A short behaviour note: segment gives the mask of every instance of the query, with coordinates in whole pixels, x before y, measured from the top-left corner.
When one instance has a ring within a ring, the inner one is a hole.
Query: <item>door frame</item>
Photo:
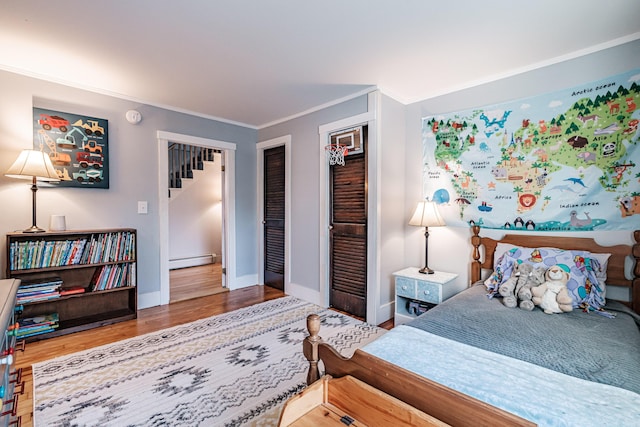
[[[167,177],[168,165],[168,143],[173,142],[217,149],[222,151],[225,168],[223,176],[222,248],[222,265],[226,274],[223,274],[223,281],[229,289],[235,289],[235,269],[236,262],[235,236],[235,158],[236,144],[228,142],[157,130],[158,152],[159,225],[160,289],[160,304],[165,305],[170,303],[169,254],[169,212],[168,181]]]
[[[325,148],[329,140],[329,134],[338,131],[361,125],[368,125],[368,138],[366,160],[368,164],[367,189],[367,297],[366,321],[377,325],[378,309],[380,302],[380,249],[378,243],[380,228],[378,200],[380,199],[380,187],[381,165],[379,153],[380,136],[379,124],[381,120],[377,120],[380,91],[375,91],[368,94],[368,112],[319,126],[319,184],[320,204],[319,243],[320,249],[319,270],[320,274],[319,285],[320,305],[328,307],[330,299],[330,262],[329,229],[330,221],[329,166],[326,155]]]
[[[289,293],[290,289],[290,274],[291,269],[290,256],[290,244],[291,190],[291,134],[256,143],[257,157],[257,192],[258,248],[258,284],[264,285],[264,257],[265,253],[264,244],[264,228],[263,224],[264,218],[264,151],[268,149],[284,145],[285,149],[285,198],[284,247],[284,289],[285,293]]]

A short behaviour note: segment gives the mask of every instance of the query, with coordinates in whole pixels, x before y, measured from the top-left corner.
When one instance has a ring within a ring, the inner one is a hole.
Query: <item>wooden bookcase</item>
[[[37,301],[21,301],[19,289],[17,305],[22,307],[21,319],[58,314],[58,327],[50,332],[26,337],[27,342],[49,338],[132,319],[137,318],[137,277],[136,260],[137,236],[135,228],[35,233],[7,233],[7,277],[21,279],[23,288],[34,282],[58,278],[62,281],[59,290],[60,295],[49,296]],[[68,293],[71,289],[82,293]]]

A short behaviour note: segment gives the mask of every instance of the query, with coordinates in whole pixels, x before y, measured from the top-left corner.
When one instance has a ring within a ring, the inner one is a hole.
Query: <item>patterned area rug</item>
[[[306,336],[306,316],[317,312],[322,318],[321,336],[345,356],[384,333],[382,329],[292,297],[284,297],[220,315],[47,361],[33,365],[34,395],[34,426],[43,426],[263,426],[276,425],[282,407],[287,398],[304,389],[308,364],[302,353],[302,341]]]

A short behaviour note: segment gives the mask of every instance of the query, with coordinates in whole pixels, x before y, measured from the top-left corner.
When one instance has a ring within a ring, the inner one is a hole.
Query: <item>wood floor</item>
[[[25,382],[24,393],[19,396],[18,415],[22,417],[22,426],[29,427],[33,425],[33,386],[31,364],[125,339],[230,311],[284,296],[283,292],[269,287],[257,285],[232,291],[228,291],[198,298],[181,301],[162,306],[139,310],[137,319],[103,327],[27,344],[24,352],[17,352],[15,364],[17,369],[22,368],[22,378]]]
[[[221,280],[216,282],[212,277],[221,277],[221,273],[214,270],[216,263],[200,268],[190,268],[171,271],[171,304],[139,310],[137,319],[103,327],[27,344],[24,352],[17,351],[15,361],[16,369],[22,369],[22,379],[24,383],[24,393],[18,397],[19,404],[17,414],[22,417],[22,426],[29,427],[33,426],[33,382],[31,365],[46,360],[159,330],[227,312],[284,296],[283,292],[267,286],[254,286],[231,291],[221,286]],[[393,327],[393,319],[380,325],[388,330]]]
[[[215,263],[199,266],[170,270],[170,301],[171,303],[229,291],[222,286],[222,263]]]

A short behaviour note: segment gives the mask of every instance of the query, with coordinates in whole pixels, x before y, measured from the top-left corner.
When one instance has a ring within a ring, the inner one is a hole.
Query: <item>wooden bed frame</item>
[[[311,384],[320,378],[318,362],[322,361],[325,375],[330,375],[335,378],[350,375],[442,421],[451,425],[500,426],[530,426],[534,424],[517,416],[406,370],[367,353],[356,350],[352,358],[345,358],[319,337],[320,321],[319,315],[308,316],[307,323],[309,335],[303,343],[303,352],[310,364],[306,383]],[[549,247],[584,250],[594,252],[611,253],[607,270],[607,284],[630,288],[630,301],[624,303],[640,314],[640,230],[634,231],[635,245],[601,246],[591,238],[558,237],[517,234],[509,234],[498,240],[479,236],[480,227],[474,226],[472,230],[473,261],[471,267],[471,285],[481,279],[482,269],[493,269],[493,256],[497,243],[508,243],[525,247]],[[630,257],[635,261],[631,279],[625,277],[625,260]]]

